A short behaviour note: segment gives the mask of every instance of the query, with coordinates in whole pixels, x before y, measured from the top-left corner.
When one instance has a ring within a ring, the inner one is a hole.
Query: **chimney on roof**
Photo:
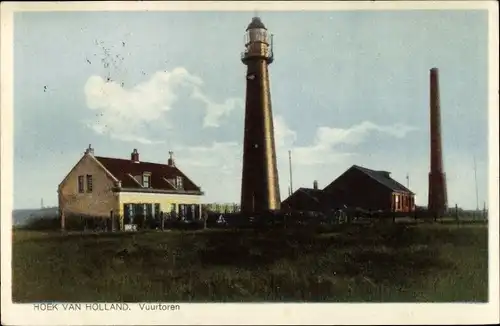
[[[131,154],[131,160],[136,163],[139,163],[139,154],[137,150],[138,149],[134,149],[132,153]]]
[[[94,150],[91,146],[91,144],[88,145],[90,146],[86,149],[84,154],[94,155]]]
[[[390,175],[391,173],[387,171],[379,171],[379,173],[381,173],[384,177],[389,178],[390,178]]]
[[[169,166],[175,167],[173,166],[175,166],[175,162],[173,158],[173,151],[169,151],[168,167]]]
[[[316,190],[318,189],[318,181],[316,180],[314,180],[313,185],[313,189]]]

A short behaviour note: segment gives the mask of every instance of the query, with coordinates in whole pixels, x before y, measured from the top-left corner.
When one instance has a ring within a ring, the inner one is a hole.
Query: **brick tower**
[[[245,50],[240,58],[247,67],[246,84],[245,125],[244,132],[241,200],[241,212],[246,213],[257,213],[280,209],[280,197],[275,148],[273,120],[270,93],[268,66],[273,60],[272,35],[268,34],[266,27],[258,17],[254,17],[246,29],[245,40]]]

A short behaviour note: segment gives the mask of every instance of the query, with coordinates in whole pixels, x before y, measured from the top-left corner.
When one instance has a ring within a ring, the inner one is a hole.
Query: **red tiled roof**
[[[136,163],[131,160],[96,156],[95,157],[113,176],[121,182],[122,188],[133,188],[142,189],[141,185],[131,177],[141,175],[146,172],[151,173],[150,182],[150,189],[157,190],[165,190],[176,191],[177,189],[164,179],[173,179],[179,176],[183,177],[183,191],[201,191],[200,187],[195,184],[183,173],[176,167],[162,164],[147,162],[142,162]]]

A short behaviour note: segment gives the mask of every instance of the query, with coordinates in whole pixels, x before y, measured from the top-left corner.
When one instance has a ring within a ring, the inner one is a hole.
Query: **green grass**
[[[413,226],[388,224],[384,226],[340,226],[332,232],[320,234],[306,231],[242,231],[220,230],[99,234],[66,234],[15,230],[13,238],[13,302],[54,301],[127,301],[228,302],[284,301],[349,302],[487,302],[488,284],[487,225],[441,225],[437,224]]]

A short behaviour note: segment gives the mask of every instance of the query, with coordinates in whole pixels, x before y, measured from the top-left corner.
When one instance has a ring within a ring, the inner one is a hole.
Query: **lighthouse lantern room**
[[[269,65],[273,60],[273,50],[272,41],[273,35],[268,33],[267,29],[260,19],[259,17],[254,17],[251,22],[248,26],[246,30],[245,37],[245,50],[242,54],[242,60],[245,64],[249,59],[256,58],[261,58],[266,60]]]

